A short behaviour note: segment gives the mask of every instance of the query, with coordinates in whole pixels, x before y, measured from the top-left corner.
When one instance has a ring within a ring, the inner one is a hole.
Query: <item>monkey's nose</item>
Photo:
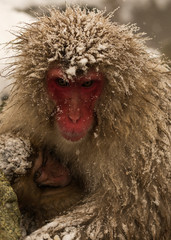
[[[79,120],[81,115],[80,114],[80,108],[71,108],[70,110],[69,108],[69,112],[68,116],[70,120],[74,123],[77,123]]]
[[[77,123],[78,122],[80,118],[80,114],[69,114],[69,116],[68,116],[70,120],[74,123]]]

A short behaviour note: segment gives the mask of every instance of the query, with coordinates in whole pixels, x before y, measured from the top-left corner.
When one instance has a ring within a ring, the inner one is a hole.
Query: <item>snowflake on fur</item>
[[[0,137],[0,169],[4,169],[3,170],[4,173],[10,181],[14,174],[17,174],[15,175],[25,174],[27,169],[31,167],[32,163],[28,161],[28,157],[29,157],[32,150],[31,149],[30,142],[27,140],[20,138],[15,137],[10,134],[5,134]]]

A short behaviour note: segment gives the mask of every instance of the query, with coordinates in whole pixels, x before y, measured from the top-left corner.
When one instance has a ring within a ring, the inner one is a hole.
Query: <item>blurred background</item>
[[[119,7],[115,14],[115,16],[113,20],[119,23],[135,23],[139,26],[141,31],[146,33],[151,39],[148,43],[149,49],[165,54],[167,58],[171,59],[171,26],[170,28],[171,20],[171,0],[93,0],[95,1],[89,0],[0,0],[0,105],[8,96],[10,87],[7,86],[12,82],[12,79],[7,81],[5,78],[5,72],[2,73],[2,69],[6,68],[6,63],[9,62],[9,57],[12,56],[12,52],[5,49],[5,43],[13,39],[14,36],[11,33],[11,31],[20,30],[15,26],[19,25],[20,26],[26,22],[31,22],[35,21],[35,16],[34,12],[42,13],[42,9],[46,9],[46,7],[51,6],[63,9],[65,9],[66,2],[70,4],[79,4],[83,6],[86,6],[91,9],[95,7],[101,9],[106,8],[107,12],[112,11]]]

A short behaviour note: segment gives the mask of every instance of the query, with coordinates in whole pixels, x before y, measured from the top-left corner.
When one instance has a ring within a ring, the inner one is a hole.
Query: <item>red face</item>
[[[92,127],[94,118],[94,110],[95,104],[102,92],[103,87],[104,83],[104,78],[102,74],[98,72],[91,70],[85,75],[80,76],[76,77],[72,80],[65,81],[63,78],[63,73],[61,68],[55,68],[49,69],[47,76],[47,86],[48,92],[50,96],[55,102],[57,106],[57,111],[56,120],[60,131],[62,136],[66,139],[72,141],[77,141],[83,138]]]

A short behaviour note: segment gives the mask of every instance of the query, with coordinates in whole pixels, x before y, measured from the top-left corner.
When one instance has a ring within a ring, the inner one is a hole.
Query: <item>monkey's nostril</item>
[[[77,123],[78,122],[80,118],[80,114],[79,113],[77,114],[69,114],[68,117],[73,123]]]
[[[70,117],[69,115],[69,119],[75,124],[79,121],[80,118],[76,118],[78,119],[74,118],[76,119]]]

